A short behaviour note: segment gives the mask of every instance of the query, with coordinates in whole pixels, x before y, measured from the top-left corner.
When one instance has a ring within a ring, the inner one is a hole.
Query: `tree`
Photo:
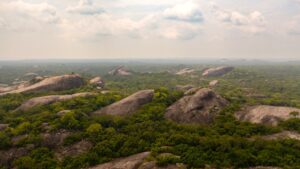
[[[98,134],[102,129],[102,128],[101,124],[97,123],[93,123],[95,124],[91,124],[86,130],[86,131],[90,136],[94,136]]]

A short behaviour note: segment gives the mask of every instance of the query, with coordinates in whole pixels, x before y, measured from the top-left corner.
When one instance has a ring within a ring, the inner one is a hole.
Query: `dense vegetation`
[[[179,125],[164,118],[165,109],[181,97],[183,93],[173,89],[175,85],[193,84],[197,86],[207,86],[211,78],[204,78],[186,76],[182,77],[163,73],[142,73],[129,77],[103,76],[106,81],[106,89],[114,91],[106,94],[100,94],[86,98],[78,98],[45,106],[37,107],[25,112],[14,111],[23,101],[36,96],[46,95],[50,93],[28,94],[16,94],[0,97],[0,123],[10,124],[8,128],[0,133],[0,150],[7,150],[13,147],[23,147],[33,143],[36,147],[27,155],[17,159],[3,168],[11,166],[27,169],[54,168],[81,168],[106,162],[118,157],[124,157],[144,151],[151,151],[153,157],[160,166],[178,162],[186,164],[191,168],[198,168],[210,166],[218,168],[229,167],[241,168],[252,166],[277,166],[285,168],[300,168],[300,141],[288,139],[276,140],[264,140],[260,136],[276,133],[285,130],[292,130],[300,132],[300,119],[293,118],[282,123],[277,127],[253,124],[237,121],[232,114],[244,105],[260,103],[274,105],[284,105],[300,107],[300,67],[258,67],[244,66],[238,68],[233,72],[219,79],[220,83],[215,89],[231,103],[225,108],[211,125]],[[93,117],[90,113],[114,102],[137,90],[155,88],[155,100],[145,105],[132,116],[128,117],[105,116]],[[43,126],[46,122],[50,127],[50,133],[65,130],[73,133],[64,140],[63,146],[68,146],[84,139],[89,141],[94,145],[89,151],[83,154],[58,160],[55,155],[55,149],[43,146],[41,136],[46,130]],[[95,91],[91,87],[87,86],[79,89],[54,93],[72,93],[80,91]],[[168,157],[160,157],[159,154],[166,152],[175,155]],[[59,117],[57,113],[62,110],[72,110]],[[16,142],[11,141],[17,136],[26,136]],[[90,77],[96,72],[84,72]]]

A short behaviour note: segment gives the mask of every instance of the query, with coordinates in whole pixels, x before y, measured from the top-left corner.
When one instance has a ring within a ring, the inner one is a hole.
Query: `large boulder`
[[[234,69],[234,67],[226,66],[221,66],[219,67],[206,69],[202,74],[202,76],[210,77],[211,76],[221,76],[228,73]]]
[[[252,106],[243,108],[242,110],[236,113],[235,112],[235,116],[238,120],[243,121],[247,121],[252,123],[263,124],[271,125],[275,126],[276,125],[281,121],[287,120],[291,118],[299,118],[300,116],[298,115],[294,116],[292,112],[298,112],[299,115],[300,113],[300,109],[297,108],[287,107],[272,106],[266,105],[259,105],[257,106]]]
[[[138,92],[137,92],[123,99],[97,111],[92,114],[97,115],[101,115],[105,114],[112,115],[129,115],[133,113],[137,110],[143,105],[148,103],[151,102],[154,96],[154,90],[143,90]]]
[[[103,79],[99,76],[97,77],[95,77],[89,81],[89,84],[98,88],[103,88],[105,84]]]
[[[125,68],[124,66],[120,66],[110,71],[108,74],[113,75],[115,75],[128,76],[133,74],[126,69]]]
[[[169,107],[168,106],[167,110],[165,114],[165,117],[179,123],[197,123],[206,124],[211,123],[214,119],[215,117],[222,108],[227,105],[227,101],[210,89],[206,88],[203,88],[198,90],[195,94],[187,96],[185,96],[179,100]]]
[[[30,109],[36,106],[40,106],[52,104],[52,103],[56,102],[69,100],[78,97],[87,97],[95,95],[95,93],[86,92],[84,93],[79,93],[68,95],[54,95],[38,97],[30,99],[27,102],[26,100],[23,104],[16,109],[18,110],[25,111]]]
[[[8,92],[4,93],[2,93],[2,95],[12,93],[16,93],[35,92],[40,92],[59,91],[66,90],[79,87],[85,84],[84,83],[83,79],[80,76],[76,74],[71,74],[73,75],[68,75],[56,76],[48,78],[45,79],[39,82],[32,85]]]

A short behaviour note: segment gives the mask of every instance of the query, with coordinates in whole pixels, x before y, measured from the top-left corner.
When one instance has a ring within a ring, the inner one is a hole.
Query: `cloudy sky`
[[[36,58],[40,59],[53,58],[120,58],[124,59],[141,58],[149,58],[153,59],[160,58],[166,59],[173,58],[192,58],[199,59],[210,58],[277,59],[300,59],[300,0],[0,0],[0,59],[31,59]]]

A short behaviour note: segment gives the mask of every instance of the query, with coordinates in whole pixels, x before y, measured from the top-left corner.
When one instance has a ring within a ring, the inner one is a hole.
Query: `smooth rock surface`
[[[97,115],[101,115],[105,114],[112,115],[129,115],[133,113],[138,110],[141,106],[150,102],[151,102],[154,96],[154,90],[143,90],[135,93],[119,101],[105,107],[99,110],[92,113],[92,114]]]
[[[300,109],[296,108],[288,107],[270,106],[266,105],[257,105],[259,106],[254,106],[246,107],[240,111],[236,113],[235,112],[235,117],[239,120],[243,121],[247,121],[253,123],[259,124],[276,125],[282,120],[287,120],[294,117],[289,113],[294,112],[299,112],[300,115]],[[298,118],[300,117],[299,115],[295,117]]]

